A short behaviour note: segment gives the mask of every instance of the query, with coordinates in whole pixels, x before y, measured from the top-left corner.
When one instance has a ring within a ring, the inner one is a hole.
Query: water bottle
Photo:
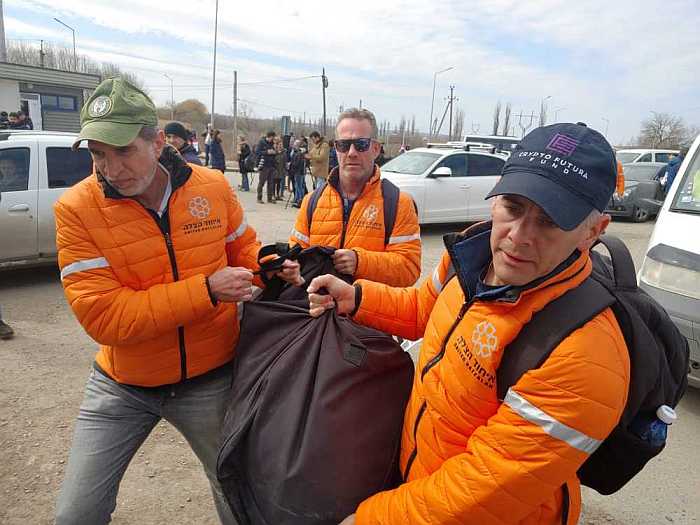
[[[676,421],[677,416],[674,410],[670,407],[666,405],[662,405],[657,409],[655,417],[644,416],[640,415],[632,422],[631,429],[639,438],[645,441],[653,447],[660,447],[665,443],[667,436],[667,428]]]

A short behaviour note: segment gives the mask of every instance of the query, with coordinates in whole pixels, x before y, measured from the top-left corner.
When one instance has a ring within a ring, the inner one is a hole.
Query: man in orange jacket
[[[162,417],[182,433],[203,465],[211,485],[218,514],[223,524],[235,523],[216,478],[220,426],[223,419],[230,382],[230,364],[238,337],[237,302],[250,300],[260,245],[229,184],[219,172],[186,163],[173,147],[166,145],[163,131],[157,128],[156,108],[146,94],[119,77],[102,81],[81,111],[81,131],[73,147],[87,139],[95,173],[65,193],[55,205],[59,264],[64,292],[80,324],[100,346],[87,386],[74,432],[72,448],[56,510],[56,524],[107,524],[115,508],[118,486],[130,461]],[[298,264],[285,261],[279,277],[298,284],[300,279]]]
[[[492,221],[446,237],[447,250],[432,276],[419,287],[398,289],[361,279],[353,287],[332,276],[317,277],[309,285],[311,315],[320,315],[329,307],[354,316],[355,321],[413,340],[424,337],[411,396],[405,415],[400,462],[404,483],[396,489],[376,494],[365,501],[342,524],[517,524],[576,525],[580,513],[581,499],[577,470],[616,426],[625,405],[629,384],[629,356],[621,330],[611,309],[606,309],[561,341],[541,367],[526,372],[508,391],[503,400],[497,398],[496,374],[504,351],[536,311],[584,281],[592,271],[589,250],[611,219],[602,213],[616,186],[615,153],[602,135],[580,124],[558,124],[539,128],[524,137],[505,165],[501,178],[492,191]],[[323,286],[330,295],[316,293]]]
[[[349,109],[340,114],[336,130],[336,145],[339,167],[331,172],[313,211],[311,225],[308,220],[309,194],[303,199],[289,243],[298,244],[305,248],[315,245],[336,247],[333,257],[336,271],[358,278],[364,278],[397,286],[411,286],[420,276],[421,260],[420,230],[414,203],[408,194],[400,192],[394,225],[386,244],[385,233],[386,223],[380,169],[374,164],[381,147],[377,140],[377,128],[375,116],[367,109]]]

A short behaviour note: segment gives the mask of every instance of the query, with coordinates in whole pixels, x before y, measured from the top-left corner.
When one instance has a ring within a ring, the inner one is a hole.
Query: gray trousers
[[[220,429],[231,384],[230,367],[226,366],[180,384],[151,388],[142,388],[119,384],[96,369],[92,370],[86,386],[84,399],[80,408],[65,476],[57,503],[56,525],[76,524],[88,525],[109,523],[115,507],[119,485],[129,463],[155,426],[163,418],[169,422],[183,435],[202,464],[211,486],[218,515],[223,525],[236,524],[216,477],[216,465],[220,441]]]

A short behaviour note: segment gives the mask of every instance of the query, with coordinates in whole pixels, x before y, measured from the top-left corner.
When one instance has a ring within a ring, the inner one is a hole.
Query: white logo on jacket
[[[210,206],[208,201],[205,197],[198,196],[191,199],[188,206],[189,210],[193,217],[200,219],[206,219],[210,213]]]
[[[378,208],[375,205],[371,204],[364,210],[363,217],[366,221],[371,222],[375,222],[376,219],[379,212]]]
[[[488,321],[482,321],[476,326],[472,335],[472,339],[473,351],[475,355],[485,358],[489,358],[498,347],[498,339],[496,335],[496,329],[494,325]]]

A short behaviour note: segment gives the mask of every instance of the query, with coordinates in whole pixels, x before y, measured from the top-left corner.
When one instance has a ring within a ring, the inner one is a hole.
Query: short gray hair
[[[339,125],[343,119],[347,119],[368,120],[371,125],[371,138],[377,139],[378,135],[378,129],[375,116],[372,112],[366,109],[356,108],[351,108],[344,111],[338,116],[337,125]]]
[[[138,137],[148,142],[154,142],[158,134],[159,130],[158,126],[143,126],[139,132]]]

